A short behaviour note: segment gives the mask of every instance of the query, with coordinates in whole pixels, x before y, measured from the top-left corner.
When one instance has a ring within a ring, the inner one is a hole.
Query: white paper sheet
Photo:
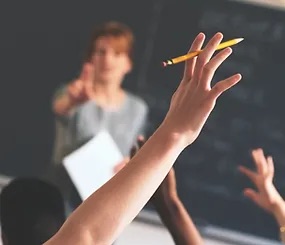
[[[114,166],[123,160],[123,157],[121,153],[113,139],[107,131],[101,131],[92,139],[81,147],[64,158],[63,161],[64,167],[65,167],[79,194],[83,200],[87,199],[93,192],[99,188],[111,178],[114,174]]]

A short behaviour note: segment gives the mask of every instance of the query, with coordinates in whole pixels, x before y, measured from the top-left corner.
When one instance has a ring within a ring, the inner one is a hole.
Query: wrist
[[[166,210],[176,210],[179,205],[180,201],[181,202],[177,194],[172,194],[170,195],[162,195],[158,198],[155,199],[153,203],[156,208],[162,208]]]
[[[166,120],[162,122],[162,123],[158,129],[158,132],[164,135],[163,138],[164,136],[166,140],[173,143],[179,147],[183,150],[189,145],[189,137],[185,134],[178,132],[175,131],[173,126],[171,125],[173,124]]]
[[[273,215],[277,221],[280,227],[281,226],[285,226],[285,203],[281,196],[280,199],[272,206],[271,211]]]
[[[178,193],[172,193],[168,195],[163,199],[172,206],[177,206],[177,204],[179,204],[181,202],[177,194]]]

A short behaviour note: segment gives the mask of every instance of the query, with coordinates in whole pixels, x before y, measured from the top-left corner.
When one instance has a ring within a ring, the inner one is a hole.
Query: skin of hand
[[[198,136],[202,129],[210,113],[213,109],[216,103],[217,98],[224,92],[239,82],[241,78],[241,74],[236,74],[224,80],[217,83],[211,88],[211,81],[215,71],[232,52],[231,48],[224,49],[211,59],[211,58],[215,51],[212,47],[216,47],[216,42],[220,42],[222,39],[222,33],[217,33],[209,42],[202,53],[197,57],[186,61],[186,65],[183,78],[178,88],[172,97],[170,107],[163,124],[171,124],[169,127],[178,135],[182,134],[185,139],[185,144],[188,145],[192,143]],[[200,50],[202,46],[199,44],[195,48],[195,50]],[[190,117],[191,113],[193,115],[197,115],[197,117]],[[194,93],[187,93],[190,89]],[[178,120],[182,123],[177,123]],[[175,125],[172,125],[173,121]]]
[[[89,99],[91,94],[92,94],[92,83],[94,75],[94,69],[92,65],[86,62],[83,66],[81,73],[78,79],[77,79],[70,84],[69,84],[67,88],[67,92],[70,97],[71,101],[76,104],[85,102]]]
[[[243,166],[239,166],[240,172],[247,176],[253,183],[256,187],[257,191],[247,187],[244,191],[245,196],[246,196],[259,206],[268,212],[272,213],[276,207],[282,200],[282,198],[276,189],[273,183],[274,171],[274,165],[273,160],[271,156],[266,157],[262,149],[256,149],[252,151],[252,158],[254,161],[256,167],[256,171],[253,171]]]
[[[239,166],[240,172],[247,176],[251,180],[255,186],[257,190],[254,190],[250,188],[246,188],[243,194],[253,201],[253,202],[266,211],[272,214],[275,218],[280,227],[285,226],[285,204],[283,199],[278,192],[273,183],[274,171],[274,165],[273,160],[271,156],[266,157],[262,149],[256,149],[252,151],[252,157],[254,161],[256,167],[256,171],[253,171],[243,166]]]
[[[78,105],[88,100],[92,97],[93,89],[92,80],[93,82],[94,73],[94,69],[92,65],[86,62],[83,66],[81,73],[79,77],[79,78],[72,82],[68,85],[65,92],[54,99],[52,107],[53,112],[57,115],[64,116],[68,115],[73,108]]]

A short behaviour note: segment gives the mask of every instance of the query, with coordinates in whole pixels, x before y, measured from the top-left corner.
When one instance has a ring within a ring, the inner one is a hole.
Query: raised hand
[[[184,74],[183,78],[178,88],[172,98],[169,110],[163,124],[167,126],[172,133],[183,138],[185,146],[191,144],[198,136],[210,113],[214,108],[217,98],[225,91],[237,83],[241,78],[241,74],[236,74],[219,82],[212,87],[211,86],[211,81],[217,68],[221,65],[232,52],[231,48],[227,48],[221,51],[211,59],[216,49],[223,37],[222,33],[217,33],[208,43],[201,54],[197,57],[186,62]],[[202,46],[205,38],[204,34],[200,33],[194,41],[189,51],[199,50]]]
[[[74,80],[70,85],[69,83],[67,90],[68,94],[73,102],[76,103],[80,103],[84,102],[90,98],[92,91],[92,83],[94,74],[94,70],[92,65],[86,62],[83,66],[81,73],[78,79]]]
[[[282,197],[280,196],[273,183],[274,171],[274,165],[273,160],[271,156],[265,157],[264,153],[262,149],[256,149],[252,151],[252,157],[254,161],[256,167],[256,171],[253,171],[243,166],[239,166],[239,170],[251,180],[256,187],[257,191],[247,187],[244,191],[244,194],[259,206],[268,212],[273,213],[278,205],[283,201]]]
[[[92,97],[92,94],[93,90],[92,85],[94,74],[94,70],[92,65],[86,62],[83,66],[82,71],[78,79],[75,80],[68,85],[66,91],[55,98],[53,102],[53,112],[57,115],[64,116],[68,115],[73,108],[81,103],[82,103],[88,100]]]

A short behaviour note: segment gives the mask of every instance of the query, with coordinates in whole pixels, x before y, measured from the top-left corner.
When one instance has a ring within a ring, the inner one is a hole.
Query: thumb
[[[261,205],[258,193],[254,190],[250,188],[246,188],[244,191],[244,195],[250,199],[255,203],[260,206],[261,206]]]

